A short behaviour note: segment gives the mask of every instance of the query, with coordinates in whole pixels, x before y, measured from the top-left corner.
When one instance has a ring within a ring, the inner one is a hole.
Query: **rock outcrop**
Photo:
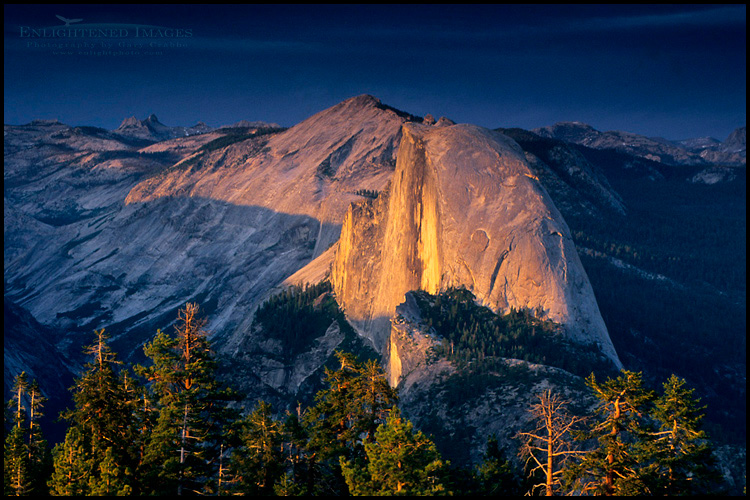
[[[534,176],[517,144],[501,133],[465,124],[435,128],[410,123],[404,125],[395,172],[388,188],[377,198],[352,205],[345,216],[332,270],[334,291],[349,321],[383,353],[389,340],[391,319],[408,291],[421,289],[433,294],[451,287],[467,287],[480,303],[496,311],[505,311],[511,308],[535,310],[539,315],[563,325],[570,338],[583,344],[594,344],[617,365],[621,366],[598,309],[590,284],[576,252],[567,226],[544,189]]]

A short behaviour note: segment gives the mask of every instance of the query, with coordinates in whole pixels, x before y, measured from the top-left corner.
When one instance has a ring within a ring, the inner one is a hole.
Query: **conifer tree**
[[[321,391],[316,395],[316,404],[308,414],[308,421],[312,423],[312,433],[311,442],[320,449],[324,458],[348,454],[362,456],[363,450],[362,445],[363,439],[370,442],[374,440],[375,429],[384,421],[388,411],[394,406],[397,400],[396,392],[388,385],[381,367],[373,359],[361,364],[353,354],[337,351],[336,355],[341,367],[335,371],[326,369],[326,383],[328,388]]]
[[[98,465],[96,474],[89,477],[89,495],[94,496],[128,496],[133,494],[133,488],[131,484],[130,474],[124,474],[115,452],[112,447],[108,447],[105,451],[101,461]]]
[[[316,469],[315,460],[315,452],[308,447],[309,435],[308,428],[302,424],[303,416],[302,408],[298,405],[296,412],[288,412],[285,420],[281,428],[282,434],[282,451],[285,471],[274,488],[275,494],[279,496],[291,496],[312,495],[315,491],[315,473]]]
[[[396,404],[397,398],[396,391],[390,387],[378,362],[374,360],[369,360],[361,365],[359,384],[359,403],[354,403],[361,408],[361,417],[358,421],[359,425],[357,430],[364,434],[366,442],[373,442],[375,438],[375,433],[378,426],[384,422],[390,409]]]
[[[650,471],[654,483],[653,490],[655,494],[672,495],[703,494],[710,493],[720,479],[708,437],[701,427],[705,406],[699,406],[699,401],[693,394],[695,390],[687,388],[685,380],[673,375],[663,384],[663,393],[654,403],[652,415],[660,427],[652,436],[651,442],[654,448],[654,463]]]
[[[4,454],[4,492],[5,496],[24,496],[29,495],[33,487],[32,467],[28,459],[27,449],[25,443],[25,433],[23,427],[13,425],[5,439]]]
[[[29,388],[29,382],[26,373],[22,372],[14,380],[12,396],[7,406],[13,413],[12,427],[5,440],[4,455],[4,487],[5,495],[22,496],[29,495],[33,487],[32,467],[26,443],[26,430],[28,426],[26,409],[24,400]]]
[[[93,359],[85,367],[85,371],[72,388],[74,408],[62,413],[62,417],[71,423],[64,442],[55,447],[54,473],[50,485],[54,495],[87,495],[105,491],[111,494],[133,492],[133,472],[137,464],[133,451],[138,439],[137,429],[134,424],[133,409],[117,367],[120,363],[107,343],[108,337],[102,329],[96,332],[96,340],[84,350]],[[110,484],[119,485],[116,490],[111,489]]]
[[[29,413],[29,420],[27,444],[28,450],[28,458],[30,462],[34,483],[30,494],[35,495],[48,494],[47,480],[52,471],[52,460],[51,451],[47,441],[44,437],[40,423],[40,421],[44,415],[43,408],[47,400],[42,394],[41,390],[36,380],[32,380],[28,391]]]
[[[338,370],[325,369],[325,381],[327,388],[320,391],[315,395],[316,403],[305,416],[311,429],[310,446],[316,450],[322,459],[336,458],[340,455],[346,455],[354,449],[360,438],[352,428],[356,410],[355,406],[356,392],[358,388],[359,366],[354,355],[337,351],[336,353],[340,366]]]
[[[650,448],[648,435],[651,430],[647,418],[650,405],[654,398],[654,393],[643,386],[641,374],[624,370],[617,379],[609,379],[602,383],[597,382],[593,373],[587,380],[587,384],[599,401],[595,411],[598,418],[593,420],[589,430],[580,436],[596,440],[597,444],[595,448],[583,455],[582,460],[566,468],[564,473],[566,486],[573,493],[613,495],[635,495],[649,493],[648,480],[642,465],[650,463],[652,452]]]
[[[338,456],[353,457],[363,453],[354,421],[357,410],[355,404],[359,381],[359,365],[355,357],[349,353],[335,352],[341,367],[337,370],[325,369],[325,381],[327,388],[318,392],[315,397],[316,403],[305,415],[305,424],[309,429],[309,437],[307,448],[310,452],[308,462],[308,480],[314,489],[309,493],[318,494],[346,494],[346,485],[341,474]]]
[[[7,496],[48,495],[47,480],[51,472],[51,457],[47,442],[43,436],[39,422],[43,415],[42,410],[45,399],[42,395],[37,382],[29,379],[24,371],[14,379],[12,396],[8,403],[8,408],[12,413],[10,429],[5,439],[4,456],[4,491]]]
[[[152,494],[177,494],[204,493],[215,491],[218,481],[219,463],[223,456],[226,434],[236,414],[226,406],[235,397],[231,391],[222,387],[216,377],[216,363],[205,328],[206,320],[199,316],[198,304],[189,303],[179,311],[174,337],[159,331],[153,341],[143,349],[152,362],[150,366],[137,368],[150,384],[158,416],[145,448],[143,470]]]
[[[64,442],[57,444],[53,451],[54,462],[52,475],[49,481],[50,493],[55,496],[86,496],[91,494],[89,479],[95,475],[95,464],[90,455],[90,444],[80,427],[73,425],[67,430]]]
[[[310,429],[310,436],[308,447],[313,453],[311,458],[316,464],[318,470],[309,471],[318,475],[316,482],[329,491],[344,494],[347,488],[340,471],[340,457],[360,463],[366,459],[363,443],[374,440],[375,429],[384,421],[388,411],[396,402],[396,392],[388,385],[380,366],[374,361],[360,363],[353,354],[337,351],[336,355],[341,367],[337,370],[326,369],[326,389],[319,391],[316,395],[316,404],[306,413],[306,422]]]
[[[393,407],[385,423],[380,425],[375,434],[375,440],[364,444],[367,459],[364,465],[340,457],[342,471],[351,495],[438,495],[449,494],[444,485],[446,463],[442,460],[435,444],[420,431],[414,431],[412,423],[402,417],[398,408]]]
[[[489,435],[482,461],[477,468],[476,473],[476,477],[478,484],[478,491],[475,493],[482,496],[516,496],[522,494],[519,479],[513,471],[511,463],[505,456],[504,452],[499,446],[496,436]]]
[[[232,453],[232,469],[237,483],[234,489],[237,494],[258,495],[268,495],[273,494],[275,485],[279,482],[284,472],[284,465],[282,453],[282,425],[273,419],[271,405],[264,401],[259,401],[256,409],[240,422],[240,444]]]

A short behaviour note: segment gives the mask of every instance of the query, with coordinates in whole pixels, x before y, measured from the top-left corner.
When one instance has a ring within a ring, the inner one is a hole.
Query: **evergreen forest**
[[[556,394],[539,394],[539,403],[527,408],[532,426],[518,432],[518,450],[501,449],[490,435],[480,464],[451,464],[432,436],[420,430],[400,411],[398,392],[388,384],[379,362],[339,349],[332,365],[324,370],[321,387],[310,404],[283,410],[259,399],[251,408],[238,404],[242,397],[217,376],[218,359],[205,330],[206,322],[197,303],[180,308],[173,332],[158,331],[144,347],[146,363],[135,365],[124,364],[112,349],[105,329],[96,331],[84,351],[89,362],[70,389],[72,405],[59,416],[67,425],[64,441],[50,446],[39,423],[46,404],[37,384],[22,373],[17,378],[5,414],[4,489],[6,495],[396,495],[635,494],[656,495],[725,493],[712,453],[712,443],[702,426],[705,408],[682,378],[671,376],[656,390],[647,386],[640,373],[605,371],[606,376],[589,373],[585,384],[596,404],[580,415],[571,413],[576,404]],[[534,361],[559,362],[543,345],[555,327],[518,310],[505,317],[493,317],[474,304],[466,290],[455,290],[437,297],[422,295],[420,300],[425,316],[445,339],[438,350],[458,366],[477,359],[476,369],[491,366],[491,359],[511,355]],[[268,326],[283,316],[321,325],[339,312],[325,284],[291,290],[265,304],[256,320]],[[280,328],[273,335],[290,335]],[[300,326],[291,320],[287,328]]]

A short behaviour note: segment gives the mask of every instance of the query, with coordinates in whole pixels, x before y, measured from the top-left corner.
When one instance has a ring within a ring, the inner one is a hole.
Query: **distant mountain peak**
[[[124,119],[120,125],[114,132],[122,136],[159,142],[159,141],[200,134],[212,131],[214,129],[201,121],[191,127],[178,126],[174,127],[167,126],[160,122],[157,116],[152,113],[145,120],[140,120],[134,116],[129,117]]]
[[[558,122],[552,125],[531,130],[541,137],[554,138],[566,141],[582,144],[586,144],[602,133],[585,123],[576,121],[567,121],[563,122]]]
[[[29,125],[36,126],[45,126],[62,125],[62,123],[57,119],[33,119],[29,124]]]
[[[124,119],[123,120],[117,130],[130,127],[140,126],[141,124],[140,120],[138,120],[135,116],[131,116]]]
[[[381,101],[373,96],[368,94],[362,94],[344,100],[328,109],[335,112],[342,111],[348,113],[356,113],[363,110],[380,107],[382,106]]]
[[[278,129],[283,127],[276,123],[272,123],[261,121],[251,121],[243,119],[239,121],[232,124],[220,126],[219,129],[236,128],[274,128]],[[202,124],[206,125],[201,122],[197,126]]]
[[[593,129],[595,128],[585,122],[575,121],[562,121],[554,124],[553,127],[572,127],[589,129]]]
[[[422,123],[424,118],[416,116],[389,105],[385,104],[379,99],[369,94],[362,94],[347,99],[321,113],[338,113],[342,112],[348,114],[353,114],[372,109],[386,110],[394,113],[399,117],[408,121]]]
[[[139,120],[136,116],[131,116],[123,120],[118,128],[118,130],[125,128],[132,128],[134,127],[139,128],[153,126],[157,126],[162,127],[166,126],[160,122],[155,114],[150,114],[147,118],[143,120]]]

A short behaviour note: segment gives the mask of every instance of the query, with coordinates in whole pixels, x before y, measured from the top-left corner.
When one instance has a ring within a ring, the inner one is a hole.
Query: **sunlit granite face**
[[[450,287],[463,286],[473,292],[479,302],[497,311],[506,311],[510,308],[530,309],[564,326],[565,334],[580,343],[597,345],[616,365],[620,364],[598,309],[592,290],[574,247],[567,225],[542,186],[533,174],[517,144],[501,134],[470,125],[440,127],[406,124],[403,129],[396,170],[389,186],[380,197],[353,205],[345,217],[332,271],[334,290],[349,319],[379,350],[384,351],[390,334],[390,319],[408,291],[421,289],[433,294]]]

